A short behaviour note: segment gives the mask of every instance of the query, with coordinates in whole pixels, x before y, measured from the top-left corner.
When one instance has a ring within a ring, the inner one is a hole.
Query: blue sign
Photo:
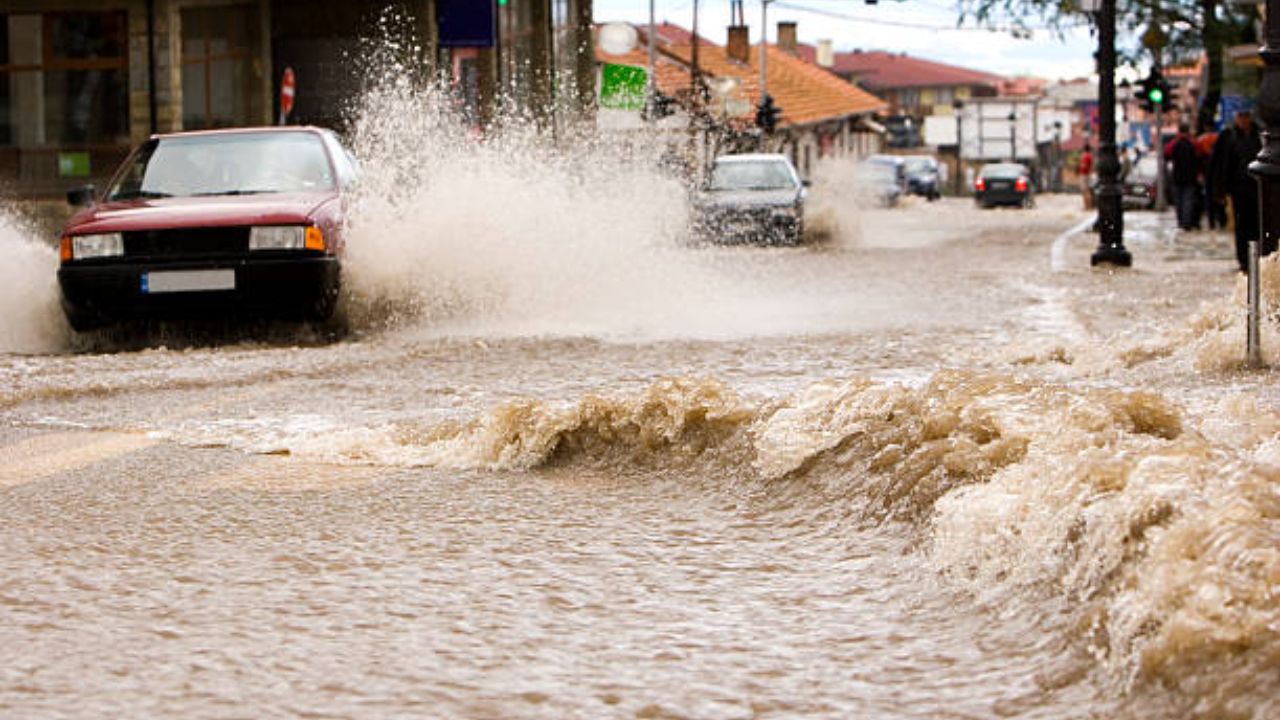
[[[445,47],[494,47],[496,34],[495,9],[493,0],[438,0],[437,9],[439,44]]]
[[[1232,125],[1236,114],[1243,110],[1253,111],[1255,103],[1254,97],[1235,95],[1223,95],[1220,100],[1220,120],[1217,126],[1218,130]]]

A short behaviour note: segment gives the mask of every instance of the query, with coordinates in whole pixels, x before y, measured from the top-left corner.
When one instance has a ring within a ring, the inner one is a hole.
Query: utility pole
[[[1091,265],[1108,264],[1124,267],[1132,266],[1132,257],[1123,244],[1123,211],[1121,203],[1121,191],[1118,181],[1119,163],[1116,151],[1116,106],[1115,81],[1116,53],[1115,48],[1116,0],[1101,0],[1097,19],[1099,38],[1098,63],[1099,85],[1099,160],[1097,165],[1099,178],[1097,197],[1099,244],[1091,258]]]
[[[1010,124],[1010,146],[1011,150],[1010,159],[1011,162],[1017,162],[1017,152],[1016,139],[1017,127],[1016,123],[1017,119],[1016,111],[1011,110],[1007,118]]]
[[[1247,362],[1250,367],[1262,367],[1262,362],[1259,338],[1260,302],[1260,284],[1258,260],[1262,250],[1274,250],[1280,240],[1280,0],[1267,0],[1264,37],[1265,43],[1259,53],[1264,63],[1264,73],[1258,97],[1257,113],[1265,129],[1262,133],[1262,147],[1257,158],[1249,167],[1249,172],[1257,179],[1259,187],[1261,239],[1250,242],[1248,284],[1249,308],[1247,350]]]
[[[1168,207],[1166,191],[1168,181],[1164,151],[1163,131],[1164,123],[1164,100],[1163,95],[1160,103],[1156,103],[1154,107],[1154,118],[1155,128],[1153,132],[1153,143],[1157,161],[1157,189],[1156,212],[1164,212]],[[1161,56],[1161,52],[1158,48],[1153,50],[1155,54],[1154,71],[1159,77],[1163,78]]]
[[[963,123],[963,118],[962,111],[964,107],[964,102],[959,99],[953,100],[953,107],[956,120],[956,130],[957,146],[955,176],[954,181],[955,193],[957,197],[962,196],[963,162],[963,137],[962,133]]]
[[[655,122],[655,114],[653,110],[655,105],[656,85],[655,74],[656,68],[655,57],[656,53],[655,38],[656,31],[655,14],[655,0],[649,0],[649,15],[647,39],[647,71],[645,101],[645,116],[651,122]]]
[[[760,97],[762,103],[767,95],[767,31],[768,27],[767,20],[767,10],[770,0],[761,0],[762,21],[761,30],[760,50],[759,54],[760,60]]]

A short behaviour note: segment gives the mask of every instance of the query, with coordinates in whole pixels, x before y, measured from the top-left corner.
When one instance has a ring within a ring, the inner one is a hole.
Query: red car
[[[126,320],[237,316],[241,315],[321,322],[333,314],[339,290],[343,249],[342,194],[356,179],[356,164],[332,132],[310,126],[207,131],[154,136],[134,151],[122,164],[99,199],[91,186],[68,193],[69,202],[87,206],[68,221],[61,238],[58,276],[64,310],[73,329],[88,330]]]

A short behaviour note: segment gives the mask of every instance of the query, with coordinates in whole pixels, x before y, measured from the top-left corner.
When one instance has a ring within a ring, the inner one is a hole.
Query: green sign
[[[647,83],[647,71],[643,68],[624,65],[604,64],[602,68],[600,91],[600,107],[613,109],[638,110],[643,109]]]
[[[88,152],[64,152],[58,154],[58,172],[60,177],[86,177],[90,175],[91,171],[90,157]]]

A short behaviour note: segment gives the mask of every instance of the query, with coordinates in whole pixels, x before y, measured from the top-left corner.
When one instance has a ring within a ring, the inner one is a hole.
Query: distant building
[[[857,50],[832,53],[830,71],[883,99],[888,103],[888,114],[910,116],[918,122],[928,115],[949,113],[954,102],[976,97],[995,97],[1005,79],[996,75],[918,58],[902,53]],[[818,47],[799,44],[797,51],[799,56],[816,64],[819,58]]]
[[[888,107],[883,100],[787,52],[785,46],[770,44],[767,48],[767,91],[780,111],[776,133],[766,139],[767,150],[787,153],[806,177],[820,158],[841,155],[862,156],[882,148],[882,128],[871,118]],[[717,141],[744,149],[757,149],[759,142],[755,116],[760,97],[760,46],[750,44],[747,26],[729,27],[724,46],[699,37],[697,71],[708,90],[706,115],[715,127]],[[693,83],[694,66],[692,33],[667,23],[657,27],[655,35],[657,50],[655,74],[657,91],[676,100],[686,115],[700,105]],[[597,57],[601,63],[647,67],[645,27],[639,26],[641,46],[622,56],[608,55],[597,49]],[[690,126],[686,118],[680,122],[686,127]]]

